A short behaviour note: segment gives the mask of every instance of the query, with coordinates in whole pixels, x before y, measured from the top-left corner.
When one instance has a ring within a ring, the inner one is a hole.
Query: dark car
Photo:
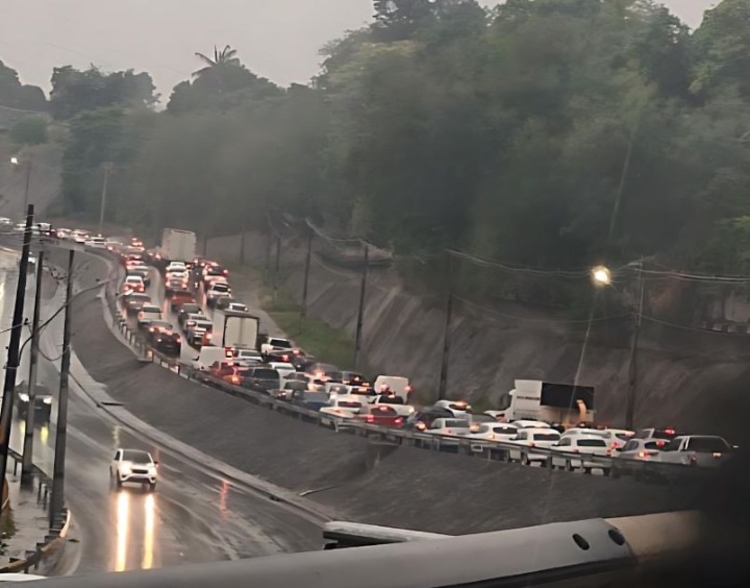
[[[366,378],[360,373],[349,371],[335,371],[326,373],[328,383],[329,382],[334,382],[343,384],[348,386],[365,387],[370,385]]]
[[[136,315],[143,307],[143,306],[151,303],[151,299],[149,295],[142,293],[133,293],[123,296],[123,305],[125,310],[128,315]]]
[[[253,390],[267,393],[271,390],[276,390],[280,388],[281,379],[278,371],[267,367],[253,367],[248,370],[246,377],[243,378],[241,386]]]
[[[196,320],[193,324],[187,327],[185,335],[188,342],[192,347],[200,348],[203,344],[203,340],[204,334],[212,332],[213,324],[210,320]]]
[[[309,368],[318,363],[318,361],[315,357],[311,356],[298,355],[294,355],[291,360],[292,364],[298,372],[306,372]]]
[[[280,400],[287,401],[291,401],[292,393],[295,391],[307,391],[307,383],[299,381],[287,381],[282,389],[269,390],[269,395]]]
[[[202,309],[199,304],[193,303],[184,303],[179,307],[178,318],[178,322],[180,326],[184,328],[189,315],[202,313]]]
[[[220,296],[216,298],[213,304],[216,309],[223,310],[228,308],[230,303],[234,302],[234,297],[230,294],[224,296]]]
[[[327,393],[323,392],[317,392],[297,390],[292,392],[290,400],[292,404],[316,411],[325,406],[329,405],[329,398]]]
[[[44,385],[37,383],[35,387],[35,400],[34,404],[35,412],[35,417],[45,422],[50,419],[53,396],[51,391]],[[15,399],[19,417],[25,418],[28,412],[30,404],[30,399],[28,386],[24,381],[16,387]]]
[[[148,326],[146,330],[146,339],[148,344],[156,350],[167,355],[180,356],[181,352],[181,338],[178,332],[175,331],[170,323],[165,321],[153,321]]]
[[[437,408],[428,408],[422,411],[417,412],[408,417],[403,427],[408,430],[423,431],[429,428],[432,423],[437,419],[442,418],[454,418],[453,412],[447,409]]]

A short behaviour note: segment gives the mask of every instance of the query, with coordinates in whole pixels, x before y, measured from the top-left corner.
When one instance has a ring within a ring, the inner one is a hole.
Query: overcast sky
[[[240,57],[253,71],[283,85],[293,82],[306,83],[317,71],[319,62],[318,49],[327,42],[369,21],[372,13],[372,0],[3,0],[0,22],[0,59],[19,71],[24,82],[48,88],[52,67],[69,64],[81,68],[93,63],[107,70],[135,69],[148,71],[153,77],[166,102],[172,87],[200,66],[194,55],[196,51],[211,53],[214,44],[222,46],[228,44],[237,49]],[[719,0],[663,0],[670,8],[692,27],[698,27],[704,10],[715,5]],[[498,0],[480,0],[483,4],[494,5]]]

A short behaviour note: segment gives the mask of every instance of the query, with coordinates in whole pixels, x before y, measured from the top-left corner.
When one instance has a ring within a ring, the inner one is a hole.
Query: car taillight
[[[236,385],[239,385],[240,383],[240,379],[238,376],[234,375],[231,378],[231,382]]]
[[[407,385],[405,389],[406,393],[409,394],[413,392],[413,387],[411,385]]]
[[[179,343],[181,342],[181,339],[178,335],[175,339],[176,342]]]
[[[722,457],[722,453],[718,452],[715,452],[712,454],[714,458],[720,458]]]
[[[289,356],[287,355],[283,355],[282,357],[282,361],[284,362],[288,362],[289,360]]]
[[[669,435],[674,435],[675,433],[675,429],[673,428],[667,428],[666,430],[665,428],[665,433]]]
[[[370,423],[374,422],[375,418],[373,415],[368,414],[367,416],[366,414],[365,421],[369,423]]]
[[[403,418],[399,417],[400,418],[396,418],[394,422],[397,425],[402,425],[403,423]]]
[[[426,429],[426,424],[420,421],[421,422],[416,423],[415,428],[421,431],[427,430]]]
[[[529,446],[533,448],[534,447],[536,447],[536,444],[534,442],[530,442],[529,445]]]

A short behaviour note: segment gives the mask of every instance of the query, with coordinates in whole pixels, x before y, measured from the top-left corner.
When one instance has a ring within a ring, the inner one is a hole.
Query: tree
[[[0,106],[4,106],[22,110],[39,111],[46,111],[47,107],[47,101],[42,89],[36,86],[23,85],[20,81],[18,74],[15,70],[7,66],[0,59]]]
[[[11,140],[18,145],[36,145],[48,142],[47,121],[44,117],[34,116],[32,117],[25,117],[17,122],[11,127],[9,135]]]
[[[381,41],[398,41],[410,38],[419,27],[424,25],[427,20],[433,15],[431,0],[373,0],[373,6],[375,11],[373,29],[376,33],[376,38]]]
[[[214,48],[214,56],[211,58],[202,53],[198,52],[194,55],[206,64],[203,68],[193,73],[193,77],[199,77],[215,70],[215,68],[230,66],[237,67],[241,66],[240,60],[236,56],[237,52],[228,45],[220,52],[216,46]]]
[[[106,73],[92,65],[89,69],[81,71],[69,66],[54,68],[51,80],[52,88],[50,95],[50,109],[55,119],[67,120],[85,111],[118,106],[124,107],[151,108],[158,100],[152,78],[149,74],[144,72],[136,74],[134,70]]]

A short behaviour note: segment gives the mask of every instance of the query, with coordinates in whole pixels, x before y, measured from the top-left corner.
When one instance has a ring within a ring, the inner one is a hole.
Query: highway
[[[66,475],[66,499],[74,514],[74,535],[80,542],[69,544],[58,574],[145,569],[191,563],[244,558],[276,553],[320,548],[321,536],[317,526],[259,497],[250,490],[203,470],[200,465],[150,442],[136,432],[125,429],[92,402],[78,383],[86,379],[75,373],[75,360],[69,407],[68,443]],[[159,462],[159,481],[156,493],[146,493],[138,486],[118,491],[109,490],[108,466],[117,446],[149,450]],[[58,367],[62,320],[55,320],[43,333],[40,347],[47,358],[40,358],[39,381],[56,391],[59,384]],[[16,285],[15,253],[0,251],[0,301],[3,330],[10,325]],[[57,404],[55,400],[50,425],[37,427],[34,461],[51,473],[52,467]],[[44,287],[45,307],[42,317],[51,315],[62,303],[61,290],[50,280]],[[11,447],[21,451],[24,423],[14,419]],[[29,276],[26,316],[31,317],[34,280]],[[17,381],[28,379],[27,344]],[[2,342],[7,345],[8,334],[4,332]]]

